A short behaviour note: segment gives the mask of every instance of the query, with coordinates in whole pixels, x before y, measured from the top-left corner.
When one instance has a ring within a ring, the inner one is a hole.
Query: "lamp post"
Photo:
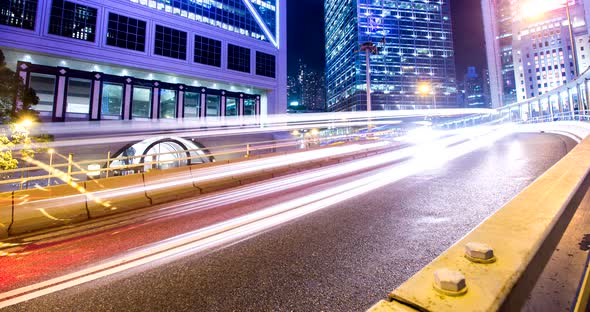
[[[48,150],[49,156],[49,164],[50,170],[48,179],[47,184],[47,186],[51,186],[51,179],[53,175],[53,166],[52,168],[53,159],[54,149],[50,149]]]
[[[423,95],[425,95],[432,94],[433,104],[434,109],[436,110],[437,108],[436,97],[436,93],[435,88],[441,86],[438,84],[432,84],[429,82],[421,82],[418,86],[418,92]]]
[[[366,76],[367,108],[367,112],[371,112],[372,105],[371,96],[371,87],[370,64],[370,54],[378,54],[378,50],[377,46],[372,43],[374,42],[366,42],[360,45],[360,51],[365,52],[366,64]]]

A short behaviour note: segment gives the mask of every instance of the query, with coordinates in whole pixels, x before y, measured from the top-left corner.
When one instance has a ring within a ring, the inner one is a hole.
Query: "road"
[[[9,307],[8,311],[363,311],[379,300],[464,235],[505,203],[561,158],[575,144],[569,139],[551,134],[517,134],[505,138],[494,145],[459,158],[438,169],[430,169],[375,190],[280,225],[216,247],[167,258]],[[300,197],[345,181],[333,181],[310,189],[304,188],[249,205],[262,206]],[[167,225],[171,231],[175,224],[168,220]],[[361,179],[354,175],[349,181]]]

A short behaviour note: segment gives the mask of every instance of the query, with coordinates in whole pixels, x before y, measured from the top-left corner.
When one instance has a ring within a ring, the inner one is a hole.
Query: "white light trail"
[[[60,277],[0,294],[0,308],[16,304],[71,287],[163,259],[171,260],[187,253],[193,253],[253,235],[267,229],[336,204],[348,199],[370,192],[397,181],[425,170],[424,164],[417,158],[377,172],[372,175],[276,205],[239,217],[198,230],[171,238],[130,253],[99,265]],[[443,161],[449,161],[465,155],[501,138],[506,135],[508,131],[494,131],[490,130],[481,132],[479,136],[466,135],[458,138],[448,139],[447,143],[463,140],[469,136],[473,137],[469,140],[446,148],[447,156]]]

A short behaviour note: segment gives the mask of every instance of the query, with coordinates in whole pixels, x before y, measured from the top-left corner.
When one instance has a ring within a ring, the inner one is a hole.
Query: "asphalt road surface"
[[[31,300],[5,309],[9,311],[364,311],[462,237],[524,188],[567,153],[575,145],[570,139],[551,134],[518,134],[505,138],[494,145],[455,160],[441,168],[428,170],[364,195],[345,201],[250,237],[208,251],[186,254],[147,265]],[[312,190],[299,190],[301,196]]]

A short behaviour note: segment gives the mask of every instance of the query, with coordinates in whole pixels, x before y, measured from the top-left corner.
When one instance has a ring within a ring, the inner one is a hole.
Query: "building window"
[[[206,98],[206,116],[209,117],[213,117],[220,116],[220,97],[216,95],[207,95]]]
[[[192,92],[185,92],[184,95],[184,116],[182,117],[189,118],[195,118],[200,117],[200,103],[201,95],[200,93]]]
[[[107,45],[118,47],[126,49],[144,52],[145,50],[146,28],[146,22],[144,21],[124,16],[112,13],[109,13],[109,17],[107,35]]]
[[[101,112],[101,119],[121,119],[122,114],[123,100],[123,85],[119,84],[104,83],[102,91]]]
[[[195,35],[194,42],[194,62],[197,63],[219,67],[221,67],[221,41],[216,40],[201,36]]]
[[[66,109],[67,117],[71,117],[76,118],[86,117],[90,112],[91,90],[92,82],[91,80],[75,78],[69,78],[68,82],[67,93],[67,104]]]
[[[245,99],[244,102],[244,115],[246,116],[255,115],[256,113],[256,101],[253,99]]]
[[[235,98],[227,97],[226,100],[226,110],[225,115],[228,116],[237,116],[238,114],[238,107],[239,99]]]
[[[228,69],[249,73],[250,71],[250,49],[230,44],[228,44]]]
[[[143,87],[133,87],[132,100],[132,118],[151,118],[151,104],[152,92],[151,88]]]
[[[37,0],[2,0],[0,7],[0,24],[25,29],[34,30],[35,26],[37,7]]]
[[[268,77],[275,78],[275,70],[276,66],[275,62],[275,57],[276,56],[256,51],[256,74],[262,76]]]
[[[41,116],[51,116],[53,111],[54,104],[55,92],[56,76],[52,75],[48,75],[35,73],[31,73],[30,77],[29,86],[34,89],[36,93],[39,98],[39,103],[33,107],[36,111],[41,112]]]
[[[160,92],[159,118],[168,119],[176,118],[177,97],[177,93],[175,90],[161,89]]]
[[[52,34],[91,42],[95,41],[97,14],[97,9],[90,7],[67,1],[59,0],[54,0],[52,6],[48,33]]]
[[[184,60],[186,59],[186,51],[187,33],[185,32],[170,28],[159,25],[156,25],[155,45],[154,50],[155,54],[172,58]]]

